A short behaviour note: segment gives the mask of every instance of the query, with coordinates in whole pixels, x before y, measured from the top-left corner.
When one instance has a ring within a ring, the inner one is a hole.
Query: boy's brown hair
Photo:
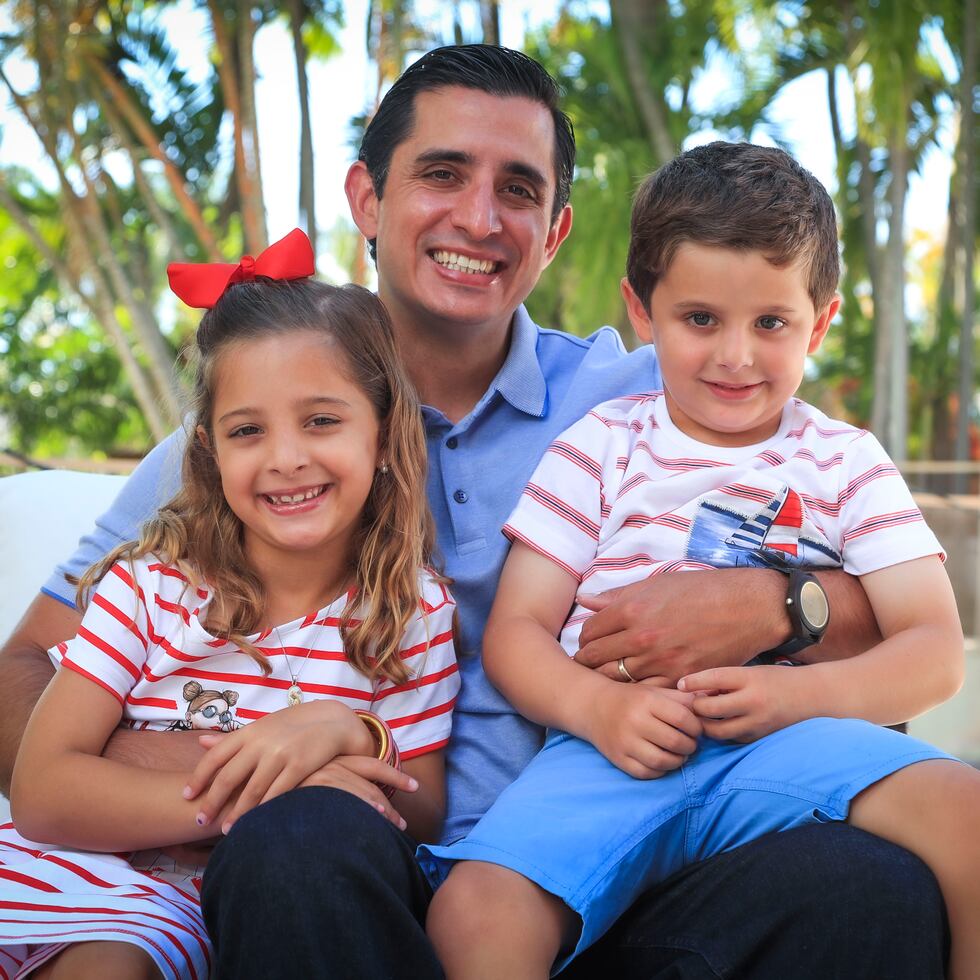
[[[802,260],[809,294],[817,311],[826,307],[836,293],[840,272],[836,216],[831,198],[818,180],[781,149],[720,141],[689,149],[646,178],[638,190],[633,205],[626,276],[634,292],[648,309],[652,292],[669,267],[678,247],[686,242],[762,253],[773,265],[781,267]]]

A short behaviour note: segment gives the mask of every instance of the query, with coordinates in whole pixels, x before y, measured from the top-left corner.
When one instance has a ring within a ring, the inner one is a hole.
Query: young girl
[[[249,809],[296,786],[337,786],[365,800],[365,820],[385,818],[423,841],[437,836],[443,808],[442,757],[459,682],[453,648],[453,602],[441,578],[424,569],[432,541],[425,492],[425,444],[417,403],[397,359],[383,305],[365,289],[314,283],[312,248],[300,231],[238,266],[170,267],[175,292],[193,305],[210,306],[200,325],[194,430],[185,450],[182,488],[135,541],[118,547],[80,583],[80,596],[97,582],[77,636],[51,653],[62,665],[33,714],[18,756],[11,797],[14,822],[0,830],[0,976],[207,978],[210,951],[199,908],[200,867],[182,867],[155,849],[215,837]],[[204,729],[207,751],[193,775],[149,771],[100,757],[105,743],[118,724],[156,729]]]

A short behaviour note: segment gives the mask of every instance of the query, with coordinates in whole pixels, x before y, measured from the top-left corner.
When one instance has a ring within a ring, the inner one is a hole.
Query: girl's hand
[[[691,709],[692,695],[642,682],[637,684],[613,683],[605,686],[596,701],[589,725],[588,740],[616,766],[635,778],[651,780],[679,767],[697,747],[697,738],[702,732],[702,723]]]
[[[683,678],[677,683],[680,690],[697,695],[692,706],[695,713],[702,721],[704,733],[713,739],[750,742],[812,716],[810,690],[811,675],[805,666],[760,666],[709,668]]]
[[[230,734],[217,733],[202,735],[199,742],[208,750],[195,769],[184,791],[184,799],[194,799],[208,786],[197,820],[204,827],[221,814],[223,833],[241,815],[261,803],[291,789],[339,755],[372,754],[374,750],[373,738],[358,717],[346,706],[332,700],[318,700],[276,711]],[[235,792],[241,790],[230,810],[222,814]]]
[[[401,830],[406,830],[406,822],[401,815],[393,806],[380,787],[384,785],[394,787],[397,791],[414,792],[418,790],[419,784],[414,778],[377,759],[361,755],[338,756],[302,781],[299,786],[324,786],[338,788],[361,799]]]

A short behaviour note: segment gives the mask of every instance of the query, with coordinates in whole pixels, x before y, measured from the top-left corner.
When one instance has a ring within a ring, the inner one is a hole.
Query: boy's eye
[[[706,327],[712,325],[713,321],[713,317],[708,313],[700,311],[696,311],[689,314],[687,318],[693,325],[700,327]]]
[[[759,327],[766,331],[775,331],[785,326],[785,321],[778,317],[774,316],[764,316],[759,318],[758,323]]]

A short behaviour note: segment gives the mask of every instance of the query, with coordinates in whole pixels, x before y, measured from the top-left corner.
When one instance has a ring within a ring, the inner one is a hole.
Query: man
[[[423,401],[430,463],[429,494],[443,555],[460,609],[462,690],[447,758],[448,814],[443,839],[459,838],[540,746],[541,732],[521,719],[487,683],[479,661],[480,639],[507,545],[499,530],[549,441],[594,404],[614,395],[655,388],[660,376],[649,348],[627,355],[609,328],[586,340],[535,327],[521,304],[572,228],[568,196],[575,156],[570,124],[558,108],[556,85],[538,64],[515,52],[480,45],[430,51],[395,83],[369,127],[346,184],[352,215],[377,256],[380,295],[392,315],[401,354]],[[670,976],[922,977],[942,974],[942,907],[934,880],[910,855],[844,826],[780,834],[690,869],[647,896],[595,950],[576,964],[577,975]],[[286,794],[242,818],[214,854],[204,885],[204,906],[222,976],[438,977],[441,971],[423,931],[429,890],[414,860],[411,841],[346,793],[309,787]],[[672,680],[705,666],[741,663],[798,633],[797,647],[820,638],[822,626],[786,616],[784,576],[763,569],[661,575],[614,596],[586,600],[599,611],[584,629],[579,659],[621,680],[659,675]],[[53,576],[0,658],[0,689],[6,697],[0,742],[7,775],[28,710],[51,673],[43,649],[73,633],[78,621],[64,577]],[[126,536],[173,485],[176,454],[165,442],[147,458],[72,567],[87,564]],[[839,573],[820,577],[835,615],[824,644],[795,655],[847,656],[872,644],[875,629],[860,587]],[[200,753],[193,739],[121,732],[106,750],[152,766],[190,770]],[[860,932],[848,925],[851,912],[864,918]],[[746,608],[765,610],[747,623]]]

